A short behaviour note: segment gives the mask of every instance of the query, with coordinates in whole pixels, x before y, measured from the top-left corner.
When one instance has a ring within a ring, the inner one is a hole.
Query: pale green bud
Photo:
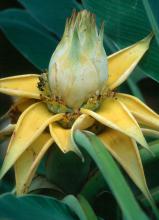
[[[76,109],[78,108],[92,96],[100,94],[102,89],[106,82],[108,76],[107,63],[107,57],[103,45],[103,34],[104,28],[103,24],[98,34],[96,25],[95,16],[89,12],[85,10],[78,13],[74,12],[71,18],[68,20],[66,22],[65,30],[61,41],[54,52],[51,58],[49,66],[48,75],[50,89],[52,94],[62,99],[67,106]]]

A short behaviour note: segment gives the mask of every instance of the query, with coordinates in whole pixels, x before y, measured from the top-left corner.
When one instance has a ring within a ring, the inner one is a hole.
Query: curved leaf
[[[40,24],[33,20],[25,11],[21,12],[13,10],[8,10],[6,11],[2,11],[0,14],[0,26],[2,30],[5,34],[9,41],[22,53],[24,57],[41,70],[43,70],[47,68],[51,55],[57,44],[57,40],[46,31],[45,32],[43,27],[38,27],[41,25]]]
[[[52,31],[56,33],[60,36],[63,33],[64,29],[65,22],[67,17],[70,17],[71,13],[73,9],[77,8],[77,4],[75,0],[53,0],[55,1],[49,0],[44,0],[46,1],[40,0],[36,0],[32,1],[28,0],[18,0],[32,15],[32,16],[42,24],[50,31]]]
[[[72,195],[70,195],[66,196],[63,200],[63,202],[69,206],[69,208],[73,210],[80,219],[81,220],[88,220],[81,206],[80,205],[79,201]]]
[[[90,219],[93,220],[98,220],[97,217],[94,212],[87,200],[86,200],[84,196],[80,195],[78,195],[78,199],[80,204],[84,211],[86,216],[87,216],[87,219],[90,220]]]
[[[159,20],[158,13],[156,9],[157,7],[158,9],[159,5],[158,1],[150,0],[142,0],[146,12],[152,28],[156,36],[156,39],[159,46]]]
[[[17,198],[14,196],[10,194],[5,194],[0,197],[0,219],[25,220],[36,220],[34,219],[43,220],[58,220],[62,219],[69,220],[76,220],[78,219],[65,204],[51,197],[42,196],[34,195],[25,196]],[[14,204],[14,209],[13,207]]]
[[[145,220],[149,219],[147,217],[140,208],[137,203],[129,187],[126,182],[117,166],[111,156],[105,148],[105,146],[97,139],[95,135],[90,135],[92,134],[86,136],[82,133],[80,131],[76,131],[75,135],[75,139],[78,145],[84,148],[91,156],[96,163],[103,175],[103,176],[114,194],[126,218],[126,219],[130,220],[139,219]]]
[[[91,164],[91,160],[89,156],[84,152],[82,152],[85,159],[84,162],[73,152],[69,152],[65,154],[57,147],[55,146],[54,145],[52,151],[50,151],[46,165],[46,175],[48,180],[52,183],[60,187],[64,192],[73,194],[78,193],[81,188],[86,180],[89,174]]]

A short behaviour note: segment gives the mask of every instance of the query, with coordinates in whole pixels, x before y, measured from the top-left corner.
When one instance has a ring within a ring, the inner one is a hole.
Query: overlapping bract
[[[0,92],[10,95],[25,97],[25,102],[20,101],[15,104],[21,113],[14,130],[13,129],[9,132],[13,132],[4,162],[1,170],[0,177],[2,178],[9,169],[14,165],[15,169],[17,194],[21,194],[26,193],[38,165],[44,154],[54,141],[65,154],[69,151],[73,151],[82,157],[81,153],[74,141],[73,134],[76,129],[87,130],[97,121],[104,125],[105,129],[97,135],[102,140],[106,147],[118,161],[146,197],[150,199],[150,195],[146,183],[143,169],[138,149],[136,142],[149,149],[143,135],[142,131],[148,134],[154,132],[157,136],[159,129],[159,115],[153,111],[135,97],[125,94],[118,93],[113,96],[106,97],[99,108],[95,113],[89,109],[83,108],[79,109],[81,114],[75,121],[71,129],[64,128],[57,122],[64,117],[64,114],[58,114],[54,115],[48,111],[47,106],[40,100],[40,92],[37,88],[38,79],[38,75],[33,74],[25,75],[0,79]],[[108,57],[109,75],[107,83],[107,88],[111,90],[117,87],[128,77],[148,48],[152,35],[150,35],[133,45],[118,52]],[[24,87],[24,82],[29,82]],[[141,130],[139,124],[143,125]]]

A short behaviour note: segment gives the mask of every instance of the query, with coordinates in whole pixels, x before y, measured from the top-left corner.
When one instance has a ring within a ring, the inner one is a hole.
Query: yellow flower
[[[73,151],[81,157],[83,156],[73,140],[73,134],[76,129],[87,130],[94,132],[102,141],[106,147],[117,160],[148,199],[150,196],[146,183],[137,143],[149,150],[149,148],[142,132],[158,134],[159,128],[159,115],[153,111],[138,99],[130,95],[114,92],[113,90],[125,81],[148,49],[152,37],[152,33],[142,40],[118,52],[113,54],[107,58],[101,41],[102,37],[102,29],[98,34],[93,15],[86,11],[81,11],[66,22],[66,26],[63,38],[54,53],[51,59],[48,73],[40,75],[31,74],[4,78],[0,80],[0,92],[6,94],[19,97],[9,111],[3,118],[13,115],[20,115],[18,118],[14,117],[11,124],[0,132],[0,137],[13,132],[0,174],[1,179],[14,164],[16,183],[16,191],[18,195],[26,193],[38,166],[40,161],[54,141],[63,152]]]

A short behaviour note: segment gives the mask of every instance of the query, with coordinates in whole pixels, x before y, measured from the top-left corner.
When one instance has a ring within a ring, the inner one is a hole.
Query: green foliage
[[[97,220],[97,217],[89,204],[85,198],[81,195],[78,196],[78,199],[77,199],[73,196],[71,195],[69,195],[65,197],[63,201],[72,209],[81,220]]]
[[[59,149],[58,147],[53,147],[53,149],[50,153],[47,161],[46,168],[46,175],[49,181],[58,186],[65,192],[68,193],[75,193],[79,192],[80,189],[84,183],[88,175],[90,169],[90,165],[91,161],[89,156],[86,154],[84,154],[85,161],[83,164],[80,158],[72,152],[66,153],[68,154],[63,154]],[[75,181],[76,179],[76,183],[75,185]]]
[[[64,203],[57,200],[56,199],[44,196],[32,195],[16,198],[14,195],[10,194],[5,194],[0,197],[0,219],[25,220],[29,220],[27,219],[34,220],[36,219],[41,220],[58,220],[62,219],[69,220],[75,220],[79,219],[76,216]]]
[[[57,44],[57,40],[51,36],[51,34],[46,31],[43,27],[26,12],[21,10],[15,9],[11,10],[3,11],[0,14],[0,25],[6,36],[11,42],[25,57],[27,59],[36,66],[40,69],[43,70],[47,67],[52,52]]]
[[[36,0],[32,1],[26,0],[18,0],[31,14],[38,22],[48,29],[48,30],[57,34],[57,36],[61,37],[62,34],[64,29],[65,22],[67,17],[70,17],[71,14],[73,9],[77,8],[79,6],[76,0],[72,0],[66,1],[68,0],[60,0],[62,1],[55,0],[54,2],[51,0],[47,0],[44,5],[44,1],[42,0]]]
[[[136,219],[148,219],[144,213],[142,211],[138,205],[129,187],[125,181],[113,159],[104,146],[95,135],[89,134],[85,135],[78,131],[77,131],[75,135],[75,139],[80,146],[87,150],[99,168],[104,178],[108,184],[117,200],[126,218],[131,220]]]

